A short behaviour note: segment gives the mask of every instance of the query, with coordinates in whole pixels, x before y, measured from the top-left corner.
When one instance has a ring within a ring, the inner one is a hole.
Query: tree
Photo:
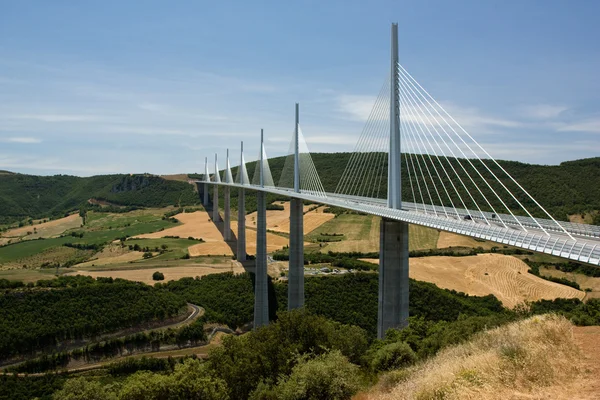
[[[99,381],[90,381],[82,377],[67,380],[62,389],[54,393],[53,399],[58,400],[116,400],[117,397],[110,385],[104,387]]]
[[[153,280],[157,281],[162,280],[164,280],[164,274],[158,271],[156,271],[152,276]]]

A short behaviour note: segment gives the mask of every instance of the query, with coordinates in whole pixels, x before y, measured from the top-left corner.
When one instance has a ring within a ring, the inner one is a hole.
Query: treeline
[[[450,247],[441,249],[415,250],[409,251],[409,257],[451,256],[459,257],[466,256],[471,256],[484,253],[495,253],[507,255],[530,255],[534,254],[532,251],[514,248],[503,248],[493,247],[489,250],[479,247],[475,248],[457,247]],[[315,252],[304,252],[304,264],[307,265],[319,263],[329,263],[347,268],[340,264],[345,260],[363,258],[379,259],[379,252],[338,252],[328,251],[327,253]],[[273,252],[272,256],[274,260],[281,261],[289,261],[289,247],[284,248]],[[373,268],[363,268],[349,268],[367,270]],[[350,266],[353,262],[345,262]]]
[[[62,278],[63,288],[56,290],[26,289],[15,291],[7,291],[0,295],[0,359],[22,354],[30,354],[42,349],[55,346],[58,342],[90,338],[105,333],[138,325],[145,322],[161,320],[175,316],[182,312],[186,302],[179,296],[144,284],[122,280],[99,280],[86,284],[81,280],[75,280],[74,285],[69,285],[69,279]]]
[[[69,351],[54,353],[26,361],[14,367],[6,368],[7,372],[28,373],[39,373],[64,368],[73,360],[83,360],[88,363],[95,362],[108,358],[131,354],[135,352],[160,351],[162,345],[176,345],[180,348],[197,345],[206,341],[207,336],[204,330],[204,319],[201,318],[188,325],[175,329],[156,330],[148,332],[142,332],[120,338],[112,339],[88,345],[82,348]]]
[[[103,207],[90,205],[87,201],[91,198],[107,201],[114,204],[133,208],[140,207],[161,207],[171,205],[185,206],[199,204],[199,199],[192,185],[182,182],[167,180],[151,175],[102,175],[83,178],[65,175],[47,176],[38,176],[19,174],[0,175],[0,223],[8,223],[21,220],[26,217],[37,218],[63,216],[67,213],[82,208],[104,211]],[[122,212],[117,206],[113,212]]]
[[[307,277],[305,281],[306,306],[309,310],[338,322],[360,326],[372,335],[376,333],[378,286],[378,275],[369,273],[358,273],[339,276]],[[252,321],[254,297],[253,288],[253,274],[240,274],[225,273],[209,275],[199,278],[184,278],[155,286],[182,296],[187,302],[203,306],[206,310],[206,317],[208,321],[223,323],[235,329]],[[490,315],[504,310],[500,302],[493,296],[478,297],[439,288],[433,284],[410,280],[410,315],[421,316],[429,320],[454,320],[460,315]],[[276,319],[276,312],[287,310],[287,282],[274,282],[269,281],[269,310],[271,319]]]

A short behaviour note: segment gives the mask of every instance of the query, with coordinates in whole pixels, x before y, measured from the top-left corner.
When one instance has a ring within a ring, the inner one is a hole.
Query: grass
[[[56,269],[52,268],[50,269],[22,269],[0,270],[0,279],[4,279],[13,280],[23,281],[24,283],[35,282],[39,280],[46,280],[55,278]],[[69,272],[69,270],[63,269],[59,270],[59,274]]]
[[[439,231],[429,228],[419,226],[411,224],[409,227],[409,250],[422,250],[433,249],[437,248],[437,244],[439,236]]]
[[[86,228],[90,229],[108,229],[124,227],[140,223],[145,223],[160,220],[165,213],[173,209],[173,207],[166,208],[137,210],[126,213],[108,213],[88,212]]]
[[[161,219],[165,209],[157,209],[153,210],[141,210],[123,214],[113,214],[91,213],[95,215],[90,224],[72,231],[84,234],[82,238],[70,236],[39,240],[31,240],[0,247],[0,264],[19,262],[53,248],[62,246],[66,243],[89,245],[100,245],[111,242],[122,237],[154,232],[178,225],[172,222]],[[123,226],[109,225],[116,221]]]
[[[187,247],[200,243],[202,243],[198,240],[166,238],[159,238],[157,239],[131,239],[126,241],[126,245],[132,245],[138,244],[141,248],[148,247],[151,249],[159,248],[163,245],[167,246],[167,251],[163,254],[152,258],[152,260],[167,260],[180,259],[188,253]]]
[[[370,216],[350,214],[341,214],[335,218],[331,219],[312,231],[307,235],[305,240],[315,241],[319,238],[325,237],[322,234],[344,234],[344,236],[338,237],[327,236],[333,239],[341,238],[344,240],[359,240],[368,236],[374,219]]]
[[[434,357],[412,368],[392,372],[381,379],[378,388],[367,398],[372,399],[462,399],[466,398],[479,399],[497,399],[538,396],[544,388],[560,386],[573,380],[581,371],[580,351],[572,338],[572,324],[563,317],[554,314],[534,317],[481,333],[469,342],[444,350]],[[546,396],[534,398],[551,398]]]

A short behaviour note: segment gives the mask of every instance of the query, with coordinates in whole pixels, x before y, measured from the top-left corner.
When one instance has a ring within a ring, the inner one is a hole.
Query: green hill
[[[151,175],[102,175],[83,178],[79,177],[63,175],[47,176],[36,176],[20,174],[0,174],[0,222],[10,222],[28,217],[33,218],[39,218],[51,216],[58,216],[77,209],[86,204],[88,199],[93,198],[124,206],[159,207],[170,205],[190,205],[198,203],[198,197],[192,185],[182,182],[167,180]]]

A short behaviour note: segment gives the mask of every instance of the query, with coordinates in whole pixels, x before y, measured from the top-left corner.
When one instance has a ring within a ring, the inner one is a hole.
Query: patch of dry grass
[[[549,388],[556,388],[569,383],[579,376],[582,371],[580,352],[573,338],[573,325],[563,317],[552,315],[534,317],[481,333],[469,342],[444,350],[435,357],[421,364],[406,370],[395,371],[383,377],[377,387],[370,393],[362,397],[374,400],[399,399],[510,399],[519,398],[538,399],[547,398]]]

